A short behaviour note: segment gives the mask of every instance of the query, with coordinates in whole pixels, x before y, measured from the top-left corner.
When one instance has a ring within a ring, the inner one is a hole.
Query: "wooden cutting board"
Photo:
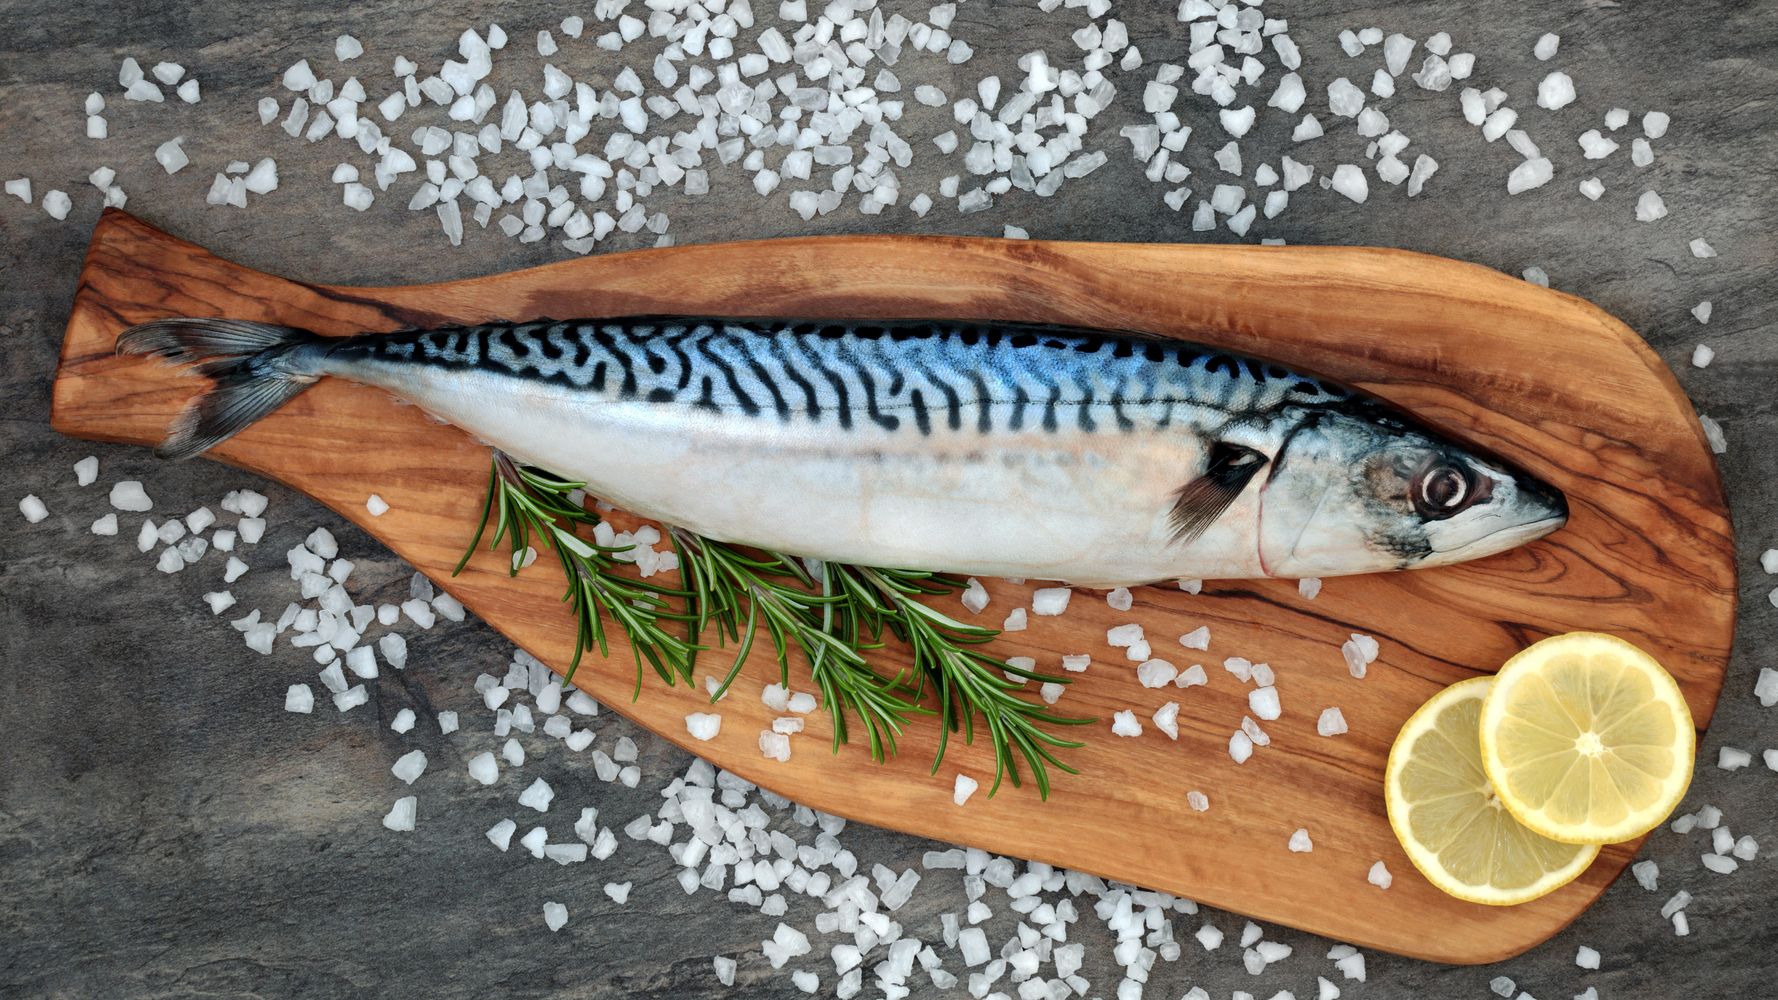
[[[887,765],[855,746],[833,756],[818,713],[784,765],[761,758],[755,741],[772,716],[757,697],[777,668],[757,655],[722,706],[722,733],[707,744],[689,739],[682,718],[707,706],[701,696],[648,679],[634,702],[628,649],[582,667],[575,682],[642,725],[774,791],[853,819],[1096,873],[1369,947],[1450,963],[1486,963],[1524,952],[1574,919],[1624,868],[1638,845],[1610,846],[1582,879],[1532,905],[1493,909],[1446,898],[1416,874],[1389,831],[1381,796],[1382,766],[1398,725],[1440,686],[1493,669],[1517,649],[1547,634],[1582,628],[1616,633],[1654,652],[1679,679],[1700,727],[1711,719],[1730,649],[1737,592],[1731,528],[1712,458],[1692,409],[1665,365],[1631,330],[1588,303],[1476,266],[1394,250],[1056,243],[934,237],[835,237],[672,248],[581,259],[509,274],[425,286],[356,288],[302,284],[236,266],[114,210],[96,226],[55,382],[52,426],[73,436],[153,444],[198,384],[148,362],[113,358],[114,336],[132,322],[181,315],[250,318],[335,334],[504,319],[661,313],[856,318],[945,317],[1060,322],[1177,335],[1298,366],[1361,386],[1522,465],[1566,492],[1573,516],[1565,530],[1529,547],[1454,568],[1331,580],[1313,601],[1289,581],[1208,582],[1197,597],[1167,585],[1138,589],[1132,612],[1113,612],[1098,593],[1078,591],[1067,614],[1003,636],[993,648],[1055,670],[1064,652],[1095,656],[1060,707],[1099,718],[1046,803],[1029,786],[952,805],[954,774],[990,775],[988,749],[954,744],[938,775],[928,774],[937,725],[922,719]],[[376,391],[328,379],[211,455],[310,494],[369,531],[517,643],[560,670],[573,642],[558,571],[547,558],[509,581],[500,555],[479,555],[460,578],[449,575],[478,513],[487,456],[468,436]],[[1245,710],[1246,687],[1219,666],[1230,655],[1273,664],[1286,713],[1267,727],[1274,742],[1237,766],[1226,747]],[[1140,621],[1161,657],[1209,670],[1208,687],[1146,691],[1104,630]],[[1148,725],[1138,739],[1111,735],[1110,714],[1133,706],[1142,720],[1169,698],[1182,703],[1177,743]],[[1354,631],[1376,637],[1382,653],[1363,681],[1350,678],[1338,647]],[[1031,588],[991,581],[993,602],[979,620],[997,625]],[[1327,706],[1341,707],[1352,732],[1319,738],[1315,718]],[[1212,629],[1210,652],[1194,655],[1174,640],[1202,624]],[[1387,892],[1366,884],[1367,870],[1380,858],[1396,876]],[[1299,826],[1311,832],[1313,853],[1289,853],[1285,842]],[[373,519],[364,502],[374,490],[393,508]],[[1208,813],[1186,808],[1191,789],[1209,795]]]

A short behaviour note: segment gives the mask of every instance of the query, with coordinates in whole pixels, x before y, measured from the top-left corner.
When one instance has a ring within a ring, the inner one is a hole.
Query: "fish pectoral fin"
[[[1262,452],[1238,444],[1218,440],[1212,444],[1207,466],[1203,473],[1179,489],[1169,519],[1173,529],[1172,542],[1187,543],[1196,538],[1227,510],[1268,460]]]

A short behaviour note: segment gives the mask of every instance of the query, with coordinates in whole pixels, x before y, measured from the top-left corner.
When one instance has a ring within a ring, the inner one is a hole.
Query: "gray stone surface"
[[[662,853],[628,846],[603,866],[559,868],[492,852],[479,832],[513,810],[514,788],[483,789],[461,780],[461,762],[481,744],[437,735],[436,709],[473,706],[472,677],[505,664],[504,642],[475,622],[414,636],[411,669],[382,677],[370,705],[343,719],[282,713],[284,686],[314,674],[300,651],[254,656],[199,603],[208,573],[163,577],[127,543],[87,533],[113,480],[144,479],[161,513],[193,509],[251,478],[214,464],[161,467],[144,451],[61,439],[46,427],[50,376],[96,201],[85,175],[110,164],[147,220],[251,266],[327,282],[393,283],[453,278],[561,259],[567,250],[474,232],[462,250],[445,248],[431,216],[380,203],[362,216],[343,209],[325,176],[345,148],[294,142],[251,116],[282,68],[303,55],[333,71],[332,36],[349,29],[368,49],[353,69],[380,88],[398,51],[434,64],[487,8],[454,0],[423,4],[81,4],[0,0],[0,174],[72,192],[77,209],[62,225],[8,197],[0,204],[0,447],[7,457],[0,554],[0,996],[790,996],[794,987],[756,953],[775,921],[707,894],[683,896]],[[1442,28],[1480,57],[1476,80],[1504,86],[1559,170],[1550,188],[1508,200],[1503,179],[1517,159],[1503,142],[1484,146],[1456,115],[1456,95],[1405,90],[1388,108],[1395,122],[1444,165],[1421,199],[1377,185],[1364,207],[1313,189],[1256,233],[1297,242],[1396,245],[1518,271],[1533,264],[1641,330],[1730,439],[1722,465],[1739,531],[1744,609],[1733,666],[1687,808],[1715,802],[1734,830],[1778,848],[1775,776],[1759,766],[1731,776],[1712,766],[1724,744],[1758,752],[1772,742],[1772,716],[1748,695],[1775,637],[1758,552],[1778,541],[1773,381],[1778,372],[1774,160],[1778,153],[1778,11],[1771,3],[1609,4],[1430,3],[1369,8],[1270,0],[1266,14],[1290,19],[1316,109],[1332,76],[1353,71],[1333,40],[1339,28],[1375,23],[1420,38]],[[1701,870],[1699,840],[1659,832],[1644,852],[1662,861],[1661,892],[1647,895],[1626,878],[1554,942],[1492,970],[1443,967],[1371,954],[1369,983],[1345,994],[1382,998],[1478,996],[1502,972],[1543,1000],[1597,985],[1603,997],[1770,996],[1778,969],[1774,864],[1764,855],[1728,878]],[[998,234],[1010,222],[1041,238],[1152,241],[1234,238],[1225,231],[1193,235],[1144,180],[1116,128],[1139,117],[1144,68],[1088,137],[1112,163],[1048,201],[1013,194],[982,215],[838,212],[804,226],[777,195],[762,209],[738,171],[717,171],[711,196],[659,198],[683,243],[828,231]],[[407,570],[371,540],[301,496],[257,482],[272,497],[273,529],[259,549],[268,568],[236,585],[244,606],[282,607],[277,555],[319,523],[338,532],[367,598],[404,594]],[[1010,78],[1018,55],[1040,45],[1064,52],[1084,12],[1041,15],[1028,3],[964,4],[957,33],[978,43],[974,62],[935,73],[943,87],[993,69]],[[1327,942],[1279,931],[1297,953],[1256,980],[1241,971],[1232,944],[1208,958],[1188,939],[1184,960],[1158,968],[1148,996],[1177,996],[1189,986],[1313,997]],[[642,743],[643,783],[636,791],[593,783],[585,763],[548,758],[538,771],[614,818],[641,813],[689,758],[615,718],[605,718],[600,745],[628,731]],[[1581,162],[1572,138],[1614,106],[1673,113],[1653,166]],[[200,106],[126,104],[116,90],[118,59],[183,61],[203,82]],[[285,186],[243,210],[205,208],[201,196],[224,161],[277,156]],[[378,820],[401,789],[387,769],[414,745],[432,755],[414,835],[390,835]],[[1150,62],[1182,56],[1184,33],[1166,4],[1129,4],[1121,12]],[[962,906],[955,880],[934,873],[900,920],[910,933],[935,939],[940,912]],[[861,858],[905,868],[932,844],[856,826],[845,837]],[[520,50],[567,11],[522,1],[498,11]],[[1580,102],[1558,116],[1531,106],[1536,82],[1552,66],[1575,76]],[[1096,994],[1115,991],[1109,936],[1088,917],[1079,925]],[[1362,143],[1348,131],[1297,150],[1317,166],[1361,161]],[[108,95],[111,140],[83,139],[80,101],[94,88]],[[1691,937],[1678,940],[1655,911],[1680,886],[1692,890]],[[182,133],[194,165],[169,178],[149,158],[154,145]],[[1207,193],[1216,128],[1202,121],[1187,157]],[[1633,221],[1634,196],[1646,186],[1662,192],[1673,215],[1648,225]],[[909,196],[957,168],[926,151],[907,176]],[[104,462],[100,485],[76,491],[69,465],[92,452]],[[565,901],[573,920],[553,938],[538,918],[542,899]],[[1531,59],[1531,42],[1546,29],[1563,34],[1561,53],[1548,67]],[[28,526],[12,506],[27,491],[46,498],[52,518]],[[1290,145],[1276,122],[1245,142],[1249,158]],[[740,982],[726,991],[710,972],[712,954],[740,956]],[[583,41],[557,60],[571,70],[610,63]],[[388,731],[387,718],[411,703],[422,723],[408,738]],[[1586,974],[1571,963],[1577,944],[1600,949],[1605,968]],[[1597,172],[1609,190],[1598,204],[1574,194],[1575,182]],[[637,883],[627,906],[611,903],[599,885],[620,878]],[[1719,352],[1708,371],[1685,365],[1700,338]],[[1717,316],[1701,330],[1686,310],[1709,297]],[[1696,261],[1685,246],[1707,236],[1722,257]]]

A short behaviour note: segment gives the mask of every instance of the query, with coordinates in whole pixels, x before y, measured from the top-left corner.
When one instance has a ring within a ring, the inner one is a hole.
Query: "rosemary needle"
[[[817,563],[809,567],[782,553],[755,552],[672,527],[667,533],[679,562],[681,586],[673,589],[618,573],[619,555],[630,547],[589,544],[576,531],[601,521],[580,502],[585,485],[520,465],[502,453],[494,452],[481,519],[456,573],[461,571],[493,522],[492,549],[506,539],[516,575],[535,539],[554,551],[562,565],[578,631],[569,680],[588,649],[609,655],[607,619],[623,632],[633,649],[638,696],[645,663],[670,685],[681,679],[690,685],[706,633],[735,652],[711,700],[722,697],[756,648],[758,632],[763,629],[779,667],[780,683],[789,686],[792,651],[800,652],[832,723],[834,751],[851,740],[855,719],[874,760],[895,752],[897,738],[915,715],[938,714],[942,729],[932,769],[938,771],[953,731],[973,744],[978,718],[996,757],[992,795],[1004,778],[1021,785],[1021,760],[1044,798],[1050,793],[1049,766],[1074,773],[1054,752],[1081,746],[1046,729],[1092,721],[1064,716],[1018,696],[1025,680],[1066,684],[1068,679],[1016,668],[980,649],[999,632],[957,621],[923,603],[927,598],[955,593],[963,582],[933,573]],[[912,665],[885,676],[864,653],[884,646],[885,633],[907,646]],[[686,630],[682,638],[669,628],[676,622]],[[936,709],[921,703],[931,690]]]

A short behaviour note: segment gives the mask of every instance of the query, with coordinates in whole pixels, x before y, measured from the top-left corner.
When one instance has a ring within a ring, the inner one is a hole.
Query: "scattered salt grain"
[[[1177,719],[1180,705],[1176,702],[1169,701],[1154,712],[1152,718],[1156,726],[1172,740],[1177,740],[1179,733]]]
[[[378,495],[373,493],[369,497],[366,504],[367,510],[374,517],[380,517],[390,509],[389,504],[382,498]]]
[[[1553,166],[1547,158],[1537,157],[1522,162],[1511,171],[1508,178],[1507,188],[1509,195],[1514,195],[1543,186],[1553,177]]]
[[[1288,842],[1288,849],[1294,853],[1307,853],[1313,851],[1313,845],[1308,831],[1302,827],[1292,833]]]
[[[692,737],[701,741],[707,741],[718,735],[721,725],[721,715],[716,713],[690,713],[685,718],[686,729]]]
[[[1557,110],[1573,102],[1576,96],[1573,81],[1565,72],[1555,71],[1547,75],[1539,84],[1537,102],[1540,107],[1551,110]]]
[[[1596,176],[1580,182],[1578,188],[1581,194],[1591,200],[1597,201],[1604,193],[1604,185]]]
[[[36,496],[28,494],[19,501],[19,508],[28,523],[39,523],[48,516],[48,509],[42,500]]]
[[[976,578],[970,577],[961,596],[961,600],[965,608],[973,614],[978,614],[989,604],[989,595],[984,586]]]
[[[552,933],[559,931],[568,922],[568,911],[564,905],[556,902],[544,902],[542,909],[545,924]]]
[[[1194,790],[1187,793],[1186,797],[1189,807],[1198,812],[1206,812],[1209,807],[1209,801],[1206,795],[1200,791]],[[1217,937],[1220,941],[1220,931]],[[1211,945],[1206,947],[1215,947]]]
[[[1069,588],[1041,588],[1033,591],[1032,604],[1032,613],[1041,616],[1058,616],[1066,610],[1072,593]]]
[[[1700,369],[1708,367],[1715,355],[1715,351],[1706,344],[1698,344],[1694,348],[1691,358],[1692,366]]]
[[[139,481],[127,480],[116,483],[111,489],[109,499],[112,506],[118,510],[129,512],[144,512],[152,509],[153,503]]]
[[[606,895],[614,901],[620,904],[626,903],[632,887],[631,881],[621,883],[606,883],[603,888]]]
[[[1111,729],[1114,735],[1125,737],[1135,737],[1141,734],[1142,728],[1133,711],[1129,710],[1122,710],[1114,713],[1114,717]]]
[[[1636,208],[1636,220],[1643,222],[1655,221],[1667,215],[1667,209],[1661,196],[1653,190],[1646,190],[1639,197]]]
[[[959,806],[963,806],[979,787],[979,783],[974,779],[966,775],[958,774],[955,779],[953,793],[953,804]]]
[[[1243,764],[1251,757],[1253,750],[1253,742],[1246,732],[1238,730],[1231,735],[1229,742],[1229,756],[1237,764]]]
[[[32,202],[31,189],[31,183],[29,178],[21,178],[5,181],[4,188],[5,193],[16,197],[28,205]]]
[[[1318,596],[1322,586],[1320,578],[1304,578],[1298,580],[1297,586],[1300,596],[1306,599],[1313,600]]]
[[[1388,889],[1392,883],[1393,879],[1384,862],[1380,860],[1374,863],[1367,876],[1367,882],[1381,889]]]
[[[417,812],[417,796],[404,796],[396,800],[382,822],[387,829],[397,832],[412,832],[415,828]]]
[[[1121,587],[1108,592],[1106,599],[1107,605],[1115,611],[1130,611],[1133,606],[1133,595],[1129,589]]]
[[[547,811],[555,795],[550,785],[543,778],[538,778],[519,796],[518,803],[542,813]]]
[[[1657,890],[1659,869],[1657,862],[1650,860],[1643,860],[1632,865],[1631,870],[1636,881],[1644,891],[1652,892]]]
[[[1689,247],[1694,258],[1705,259],[1717,257],[1717,253],[1707,241],[1701,238],[1697,238],[1690,241]]]
[[[1642,126],[1646,136],[1652,139],[1659,139],[1665,135],[1670,125],[1670,115],[1664,112],[1656,111],[1650,111],[1643,116]]]
[[[1139,681],[1145,688],[1161,688],[1172,682],[1178,676],[1178,671],[1174,664],[1159,658],[1144,661],[1136,668]]]
[[[1590,970],[1599,970],[1601,955],[1596,949],[1583,945],[1577,948],[1575,963],[1577,967]]]
[[[75,463],[73,467],[75,472],[78,486],[85,487],[96,481],[99,470],[99,459],[95,456],[88,456]]]
[[[1539,37],[1534,46],[1533,53],[1536,59],[1540,61],[1547,61],[1555,56],[1558,50],[1560,39],[1559,35],[1552,33],[1547,33]]]
[[[1711,300],[1702,300],[1689,311],[1700,324],[1708,324],[1713,312],[1713,304]]]
[[[1747,766],[1752,763],[1752,756],[1748,751],[1729,747],[1720,748],[1717,766],[1721,769],[1727,771],[1735,771]]]
[[[115,536],[118,532],[118,524],[116,512],[111,512],[104,515],[94,521],[90,529],[93,534],[103,536]]]
[[[1278,719],[1281,713],[1281,706],[1276,687],[1266,686],[1256,688],[1248,693],[1249,708],[1260,720],[1269,721]]]
[[[1002,631],[1010,632],[1027,630],[1028,624],[1028,618],[1026,610],[1022,607],[1013,609],[1007,616],[1002,625]]]
[[[1331,737],[1343,734],[1348,732],[1348,726],[1341,709],[1337,707],[1330,707],[1323,710],[1320,714],[1317,721],[1317,731],[1320,736]]]
[[[1364,172],[1357,166],[1350,164],[1340,164],[1335,168],[1331,181],[1332,188],[1355,203],[1364,203],[1368,197],[1368,185]]]
[[[1514,995],[1516,988],[1516,983],[1509,977],[1503,975],[1496,977],[1490,981],[1489,988],[1496,995],[1503,998],[1509,998]]]
[[[287,689],[284,707],[287,712],[302,714],[308,714],[312,712],[314,704],[314,696],[310,687],[306,684],[292,684]]]
[[[400,780],[407,784],[411,784],[424,773],[427,763],[427,758],[424,752],[420,750],[414,750],[397,759],[392,768],[392,773]]]

